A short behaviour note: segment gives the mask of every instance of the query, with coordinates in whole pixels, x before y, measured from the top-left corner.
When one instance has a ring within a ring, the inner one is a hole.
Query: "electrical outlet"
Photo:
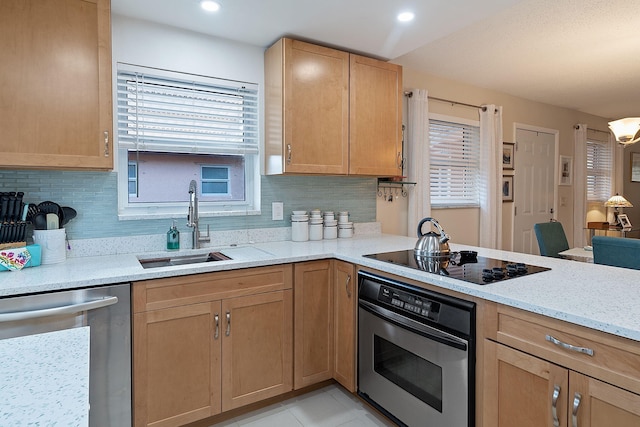
[[[272,202],[272,220],[274,221],[283,220],[284,218],[284,203],[282,202]]]

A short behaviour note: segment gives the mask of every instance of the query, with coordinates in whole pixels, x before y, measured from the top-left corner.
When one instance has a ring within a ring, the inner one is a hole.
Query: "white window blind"
[[[479,126],[475,126],[430,119],[429,124],[430,152],[430,182],[431,202],[432,206],[479,206],[479,199],[478,179],[479,173]]]
[[[592,201],[606,201],[611,196],[612,186],[613,160],[613,150],[609,143],[597,141],[587,140],[587,200]]]
[[[137,70],[118,69],[117,82],[117,117],[119,144],[121,148],[144,151],[207,154],[257,154],[259,149],[258,126],[258,87],[253,84],[206,78],[187,80],[170,76],[157,76]]]

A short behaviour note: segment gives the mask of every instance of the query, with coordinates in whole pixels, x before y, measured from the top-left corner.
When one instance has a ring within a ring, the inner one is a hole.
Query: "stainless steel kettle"
[[[449,237],[437,221],[433,218],[428,217],[421,220],[417,228],[417,233],[419,238],[414,249],[414,255],[417,256],[434,258],[441,261],[448,261],[451,255],[448,242],[449,241]],[[422,227],[425,222],[429,222],[435,226],[439,233],[439,234],[432,231],[426,233],[422,233]]]

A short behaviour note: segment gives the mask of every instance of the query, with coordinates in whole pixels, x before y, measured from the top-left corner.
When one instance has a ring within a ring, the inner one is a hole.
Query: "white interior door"
[[[539,254],[539,250],[533,227],[535,223],[548,222],[553,216],[555,182],[556,134],[517,128],[516,133],[514,192],[515,215],[514,219],[513,244],[514,251],[532,254]]]

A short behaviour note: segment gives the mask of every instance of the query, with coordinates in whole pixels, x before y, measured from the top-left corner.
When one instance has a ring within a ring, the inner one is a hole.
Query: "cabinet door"
[[[567,425],[583,427],[636,426],[640,426],[640,396],[622,389],[584,375],[572,371],[570,375],[569,414],[569,421]]]
[[[292,390],[292,290],[285,290],[223,300],[222,308],[223,318],[221,333],[223,345],[222,358],[222,409],[225,411],[281,394]]]
[[[335,348],[334,355],[334,379],[351,392],[355,392],[356,376],[356,326],[357,292],[355,268],[352,264],[340,261],[335,261],[334,286],[334,344]]]
[[[109,0],[1,0],[0,5],[0,80],[3,86],[0,95],[0,167],[35,167],[60,168],[112,169],[111,53],[110,12]]]
[[[295,264],[294,271],[295,314],[294,322],[295,326],[294,346],[294,388],[297,389],[332,378],[334,365],[333,342],[333,307],[331,265],[330,260],[324,260]]]
[[[348,172],[349,86],[349,53],[289,39],[282,39],[269,49],[265,55],[266,111],[266,173],[301,173],[344,174]]]
[[[556,418],[562,427],[566,425],[569,375],[567,369],[527,354],[490,341],[485,341],[485,388],[483,425],[499,427],[553,427]]]
[[[162,427],[179,426],[220,413],[220,364],[221,336],[220,329],[216,327],[216,318],[220,319],[220,302],[209,302],[134,314],[134,338],[133,342],[134,356],[134,425],[138,427],[147,426]]]
[[[352,54],[350,58],[350,123],[349,174],[381,176],[402,176],[401,160],[402,152],[402,66]]]

